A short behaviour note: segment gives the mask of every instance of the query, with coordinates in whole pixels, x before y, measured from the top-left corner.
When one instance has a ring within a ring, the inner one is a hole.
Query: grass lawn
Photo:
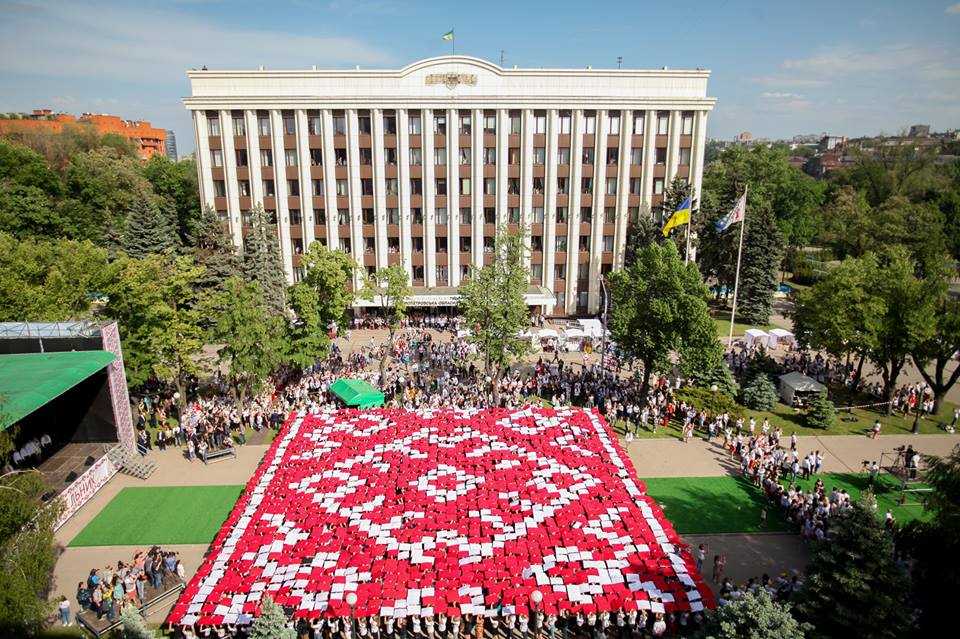
[[[126,487],[69,543],[69,547],[90,546],[174,544],[210,544],[242,492],[243,485],[222,486],[152,487]]]
[[[730,319],[731,314],[729,310],[715,310],[711,315],[714,322],[718,326],[718,331],[721,337],[729,335]],[[784,328],[778,324],[756,325],[747,324],[736,321],[734,323],[734,336],[744,336],[746,329],[757,328],[767,331],[773,328]]]
[[[781,532],[789,529],[782,517],[778,507],[764,497],[762,491],[744,477],[717,477],[663,478],[644,479],[648,493],[663,509],[665,514],[679,534]],[[908,497],[904,505],[899,504],[899,484],[891,476],[882,474],[876,491],[879,513],[884,513],[891,507],[899,524],[925,516],[917,494]],[[820,475],[828,492],[833,487],[846,489],[853,499],[858,499],[867,485],[867,476],[858,474],[827,474]],[[760,510],[767,506],[767,523],[765,528],[759,528]],[[816,478],[805,481],[797,481],[805,489],[812,488]]]

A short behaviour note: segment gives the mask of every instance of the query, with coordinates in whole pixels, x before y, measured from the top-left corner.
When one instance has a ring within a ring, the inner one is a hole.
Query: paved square
[[[534,589],[543,593],[543,610],[562,614],[626,609],[697,610],[712,606],[712,596],[662,511],[649,499],[611,432],[598,413],[577,408],[456,411],[345,411],[293,416],[273,445],[214,542],[209,556],[169,615],[169,622],[187,624],[246,623],[265,592],[300,617],[348,615],[345,594],[357,592],[356,616],[408,616],[415,615],[527,613]]]

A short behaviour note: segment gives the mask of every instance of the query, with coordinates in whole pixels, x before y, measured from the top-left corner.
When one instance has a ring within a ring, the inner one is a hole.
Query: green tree
[[[742,391],[742,399],[744,404],[753,410],[766,411],[773,407],[776,403],[779,397],[777,390],[774,384],[768,376],[764,374],[758,374],[747,382]]]
[[[122,624],[120,634],[121,639],[155,639],[156,635],[154,631],[149,629],[144,619],[139,610],[132,606],[129,606],[121,613],[120,620]]]
[[[55,500],[44,506],[41,498],[51,489],[40,472],[32,470],[10,472],[0,476],[0,635],[7,637],[32,636],[39,632],[54,609],[48,598],[52,571],[58,555],[54,539],[53,527],[60,512],[59,502]]]
[[[755,595],[749,592],[741,600],[707,612],[703,623],[693,636],[699,639],[803,639],[811,627],[797,621],[792,614],[790,604],[775,602],[765,590],[761,590]]]
[[[928,332],[916,342],[911,353],[914,364],[933,392],[934,403],[933,414],[939,415],[943,400],[947,394],[960,378],[960,366],[955,366],[952,372],[948,372],[947,367],[955,360],[954,354],[960,351],[960,301],[944,291],[934,303],[934,330]],[[927,369],[933,364],[932,373]]]
[[[202,276],[198,279],[197,286],[205,290],[220,291],[229,278],[241,274],[242,261],[224,224],[215,210],[208,206],[204,208],[194,227],[194,234],[190,240],[190,252],[196,264],[205,268]]]
[[[911,589],[909,577],[894,559],[894,549],[892,537],[882,524],[876,511],[876,501],[869,491],[848,510],[833,518],[833,532],[829,540],[816,544],[806,572],[807,578],[795,608],[797,618],[810,623],[816,628],[812,636],[830,638],[861,636],[892,639],[906,637],[910,624],[909,618]]]
[[[276,233],[276,222],[270,218],[259,203],[251,212],[251,229],[245,240],[243,256],[243,271],[247,280],[258,284],[270,313],[280,315],[284,313],[286,304],[285,296],[287,284]]]
[[[684,264],[674,243],[669,241],[661,245],[651,244],[639,250],[635,265],[609,275],[612,304],[609,323],[612,336],[626,353],[643,363],[641,402],[646,399],[651,373],[668,371],[671,366],[670,356],[675,351],[681,351],[681,358],[697,360],[705,372],[720,364],[721,351],[717,346],[716,329],[711,333],[703,329],[704,322],[711,322],[706,304],[707,290],[694,263]],[[709,364],[715,355],[718,359]]]
[[[770,210],[761,203],[752,206],[745,222],[744,238],[739,290],[739,316],[748,323],[762,326],[767,324],[773,311],[773,295],[778,289],[779,272],[783,257],[783,238]]]
[[[134,200],[126,218],[126,228],[121,241],[121,247],[130,257],[141,258],[151,254],[171,254],[181,251],[182,245],[177,231],[173,212],[167,204],[158,205],[154,196],[143,193],[140,198]]]
[[[630,267],[636,260],[636,256],[639,250],[652,243],[660,243],[662,239],[662,231],[655,222],[651,213],[648,208],[637,208],[635,213],[631,214],[628,224],[625,252],[625,265]]]
[[[379,306],[389,321],[389,336],[388,343],[380,362],[380,379],[385,380],[387,360],[393,356],[395,333],[401,322],[406,316],[407,303],[412,291],[406,270],[403,265],[398,263],[378,270],[370,277],[367,285],[368,295],[371,299],[379,301]]]
[[[816,394],[811,401],[806,417],[806,422],[809,427],[814,428],[829,429],[834,425],[836,418],[836,413],[834,405],[827,397],[827,393],[825,390]]]
[[[212,333],[213,339],[221,345],[218,351],[220,362],[227,368],[236,405],[242,409],[247,398],[261,389],[264,382],[284,360],[285,321],[283,317],[269,313],[262,291],[256,282],[245,282],[238,276],[227,281],[224,291],[217,296],[214,305],[214,316],[218,319]]]
[[[265,596],[259,614],[255,619],[252,625],[250,639],[296,639],[296,630],[287,627],[288,620],[282,608],[273,602],[270,596]]]
[[[105,251],[86,241],[60,240],[38,240],[31,242],[23,242],[0,232],[0,321],[61,321],[82,319],[90,315],[91,293],[101,292],[106,281],[107,255]]]
[[[924,508],[929,517],[916,519],[906,524],[899,532],[898,546],[913,558],[912,576],[915,586],[916,605],[920,610],[916,637],[937,636],[953,622],[956,594],[960,589],[960,563],[955,560],[960,554],[960,536],[956,535],[960,527],[960,447],[955,447],[949,456],[943,457],[924,457],[926,469],[924,480],[932,490],[924,495]]]
[[[154,192],[175,211],[176,225],[181,240],[185,243],[196,234],[196,225],[201,213],[196,163],[191,159],[172,161],[163,155],[155,155],[143,165],[143,174],[152,184]]]
[[[524,264],[527,251],[523,238],[523,230],[511,234],[503,226],[497,231],[492,262],[479,269],[472,265],[468,280],[461,285],[459,307],[465,323],[473,332],[467,339],[475,345],[484,359],[484,372],[492,380],[495,403],[499,403],[498,382],[514,360],[523,356],[529,349],[529,342],[518,337],[529,324],[529,312],[524,297],[528,281],[528,271]]]
[[[49,169],[44,158],[27,148],[0,139],[0,231],[9,233],[21,239],[48,236],[60,236],[63,232],[63,223],[55,202],[62,196],[63,186],[58,176]]]
[[[709,371],[699,381],[700,386],[710,389],[713,385],[717,385],[717,392],[721,393],[734,400],[739,396],[740,389],[730,369],[724,362]]]
[[[136,387],[153,378],[173,384],[180,393],[181,410],[186,399],[186,379],[202,371],[202,366],[198,359],[205,342],[201,325],[201,302],[196,292],[195,283],[203,269],[194,266],[189,258],[153,254],[138,260],[123,256],[110,265],[110,281],[106,289],[109,300],[105,309],[106,315],[118,321],[124,348],[124,361],[129,385]]]

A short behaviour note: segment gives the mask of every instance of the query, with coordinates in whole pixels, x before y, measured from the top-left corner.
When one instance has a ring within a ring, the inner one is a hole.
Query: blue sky
[[[0,0],[0,112],[46,107],[67,112],[108,112],[175,129],[181,152],[193,150],[192,127],[180,99],[190,91],[184,70],[206,64],[209,68],[301,68],[401,67],[415,60],[450,52],[440,35],[455,26],[457,51],[498,62],[503,48],[507,67],[615,67],[618,55],[626,68],[710,68],[713,72],[708,92],[719,100],[709,122],[708,137],[728,139],[744,129],[762,137],[786,137],[803,132],[854,135],[896,132],[914,123],[930,123],[935,131],[960,127],[960,3],[953,0],[803,1],[799,2],[719,0],[678,3],[648,2],[520,1],[445,2],[378,0],[248,0],[86,1]]]

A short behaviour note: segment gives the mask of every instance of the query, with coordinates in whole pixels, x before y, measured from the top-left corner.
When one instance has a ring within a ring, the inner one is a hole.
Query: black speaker
[[[71,483],[76,480],[78,476],[76,472],[71,471],[66,477],[65,479],[65,483]]]
[[[88,456],[84,462],[85,466],[89,466],[93,465],[96,461],[94,457],[90,456]]]

